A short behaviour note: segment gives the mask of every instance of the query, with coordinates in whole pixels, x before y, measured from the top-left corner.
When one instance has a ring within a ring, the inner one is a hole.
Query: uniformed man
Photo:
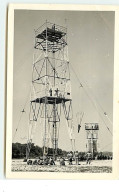
[[[90,152],[89,151],[86,155],[86,164],[90,164],[91,162],[92,156]]]

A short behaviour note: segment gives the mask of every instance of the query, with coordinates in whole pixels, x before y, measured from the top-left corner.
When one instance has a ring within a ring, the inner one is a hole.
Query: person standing
[[[89,151],[86,155],[86,164],[90,164],[91,162],[92,156],[90,152]]]
[[[72,152],[69,152],[67,156],[68,156],[69,164],[70,165],[72,165],[72,159],[73,157]]]

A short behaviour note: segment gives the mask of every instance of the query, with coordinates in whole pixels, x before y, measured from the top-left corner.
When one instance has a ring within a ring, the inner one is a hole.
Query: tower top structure
[[[35,31],[35,47],[36,49],[40,49],[46,51],[55,53],[56,52],[59,50],[60,50],[67,45],[65,38],[65,37],[67,33],[67,28],[61,26],[56,24],[51,23],[46,21],[44,24],[37,29]],[[46,43],[47,41],[47,45]]]

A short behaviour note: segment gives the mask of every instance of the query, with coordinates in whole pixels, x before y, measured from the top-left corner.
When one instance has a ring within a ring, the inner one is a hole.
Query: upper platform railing
[[[54,28],[55,25],[55,31],[57,31],[61,32],[65,34],[67,33],[67,28],[64,27],[56,24],[52,23],[46,21],[44,24],[37,29],[35,31],[35,36],[36,36],[41,33],[48,28],[50,29]]]

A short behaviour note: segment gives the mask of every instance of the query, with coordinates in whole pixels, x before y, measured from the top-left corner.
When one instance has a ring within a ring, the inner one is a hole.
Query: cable
[[[104,146],[101,150],[101,151],[108,146],[112,144],[112,142]]]
[[[20,122],[22,118],[22,116],[24,112],[21,111],[21,114],[19,119],[18,122],[15,132],[13,138],[13,143],[15,138],[17,131],[18,133],[18,127],[19,129]],[[23,109],[24,111],[28,100],[28,98],[29,96],[27,96],[27,98],[24,105]],[[29,95],[30,89],[28,92],[28,95]]]
[[[86,94],[89,98],[91,102],[95,108],[99,115],[105,125],[107,129],[110,133],[112,136],[112,133],[107,125],[102,117],[102,116],[98,110],[97,109],[97,108],[92,99],[89,95],[88,93],[80,81],[77,75],[72,66],[71,64],[71,66],[72,70],[76,77],[80,85],[79,87],[80,89],[81,85],[84,90]]]
[[[13,143],[15,138],[15,137],[20,123],[23,112],[22,111],[18,122],[17,129],[16,127],[15,132],[13,138]]]
[[[113,125],[112,121],[110,119],[107,114],[108,113],[105,114],[105,112],[103,108],[97,99],[93,92],[91,90],[91,94],[93,94],[93,97],[98,105],[102,111],[103,115],[104,113],[110,123],[112,125]],[[88,87],[87,83],[84,81],[82,82],[85,83],[86,86]]]
[[[104,110],[101,105],[98,101],[94,94],[93,93],[94,98],[98,104],[103,113],[107,118],[109,121],[111,125],[113,125],[112,121],[110,119],[107,114]],[[87,85],[85,81],[86,87]],[[92,93],[91,92],[91,94],[92,94]]]

